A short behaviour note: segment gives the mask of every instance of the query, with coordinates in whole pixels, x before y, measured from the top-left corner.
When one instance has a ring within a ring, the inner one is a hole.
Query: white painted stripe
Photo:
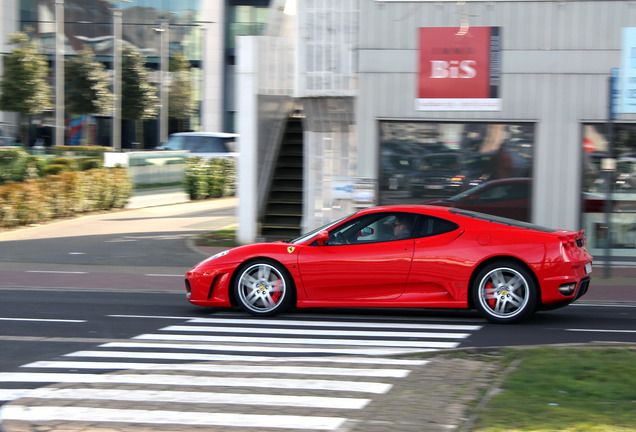
[[[620,308],[636,308],[636,304],[628,304],[630,303],[624,304],[602,303],[597,304],[587,303],[573,303],[568,306],[573,307],[597,307]]]
[[[408,360],[381,358],[347,357],[343,356],[333,357],[277,357],[222,354],[211,355],[201,355],[197,358],[178,359],[176,360],[203,361],[231,361],[254,362],[266,362],[289,363],[293,362],[338,363],[369,364],[396,365],[410,366],[426,364],[426,360]],[[394,354],[407,354],[428,352],[432,352],[437,350],[403,350],[391,352]],[[143,353],[137,353],[128,355],[120,352],[117,358],[151,358],[142,356]],[[102,358],[105,351],[93,351],[94,354],[85,357]],[[174,360],[176,359],[156,356],[152,359]],[[115,356],[114,352],[108,351],[109,356]],[[72,356],[77,353],[72,353],[65,356]]]
[[[266,323],[261,323],[261,325],[253,327],[232,327],[210,326],[186,326],[176,325],[170,326],[160,329],[160,331],[183,332],[237,333],[260,334],[269,336],[274,334],[281,335],[329,336],[364,337],[384,337],[407,338],[424,338],[447,339],[461,339],[469,337],[471,333],[453,333],[443,332],[439,333],[431,332],[420,332],[374,331],[332,330],[318,329],[314,330],[310,329],[302,329],[282,328],[266,327]]]
[[[339,356],[334,357],[273,357],[269,359],[270,364],[274,362],[281,363],[298,362],[309,363],[307,362],[324,363],[355,364],[355,365],[366,364],[404,366],[420,366],[425,365],[430,362],[427,360],[412,360],[385,358],[363,357]],[[432,352],[436,350],[418,350],[419,353],[424,352]]]
[[[24,271],[27,273],[37,273],[56,274],[88,274],[88,272],[68,271],[47,271],[33,270]]]
[[[173,277],[184,278],[184,275],[179,275],[161,274],[146,274],[143,276],[156,277]]]
[[[200,324],[252,324],[260,326],[269,325],[297,326],[310,327],[323,327],[354,328],[358,327],[365,328],[398,329],[441,330],[474,331],[480,330],[482,326],[478,325],[435,324],[426,324],[387,322],[367,322],[313,321],[291,320],[263,319],[241,319],[201,318],[195,318],[188,321],[189,323]]]
[[[442,318],[430,317],[423,318],[419,317],[402,317],[399,323],[396,323],[394,318],[383,316],[374,316],[374,322],[351,322],[352,327],[360,326],[365,327],[370,325],[375,327],[386,324],[393,325],[410,324],[403,321],[413,321],[418,323],[414,325],[427,325],[420,322],[422,321],[436,322],[481,323],[479,324],[488,322],[482,318],[458,318],[446,317]],[[230,312],[222,312],[217,314],[214,314],[215,318],[195,318],[191,316],[160,316],[138,315],[114,314],[106,316],[117,318],[152,319],[174,319],[188,321],[195,319],[211,320],[211,322],[224,321],[233,321],[237,320],[240,322],[260,324],[271,321],[266,318],[259,318],[253,319],[247,318],[222,318],[228,315],[237,316]],[[304,325],[305,321],[301,321],[305,318],[312,321],[316,316],[308,314],[294,314],[293,316],[301,320],[280,320],[286,323],[293,323],[287,325]],[[332,326],[338,326],[342,315],[325,315],[321,314],[320,317],[325,318],[334,319]]]
[[[190,316],[158,316],[136,315],[123,315],[113,314],[106,316],[113,318],[122,318],[145,319],[170,319],[187,321],[193,318]]]
[[[338,381],[334,380],[259,378],[222,377],[178,375],[152,374],[143,375],[127,374],[87,374],[0,372],[0,382],[14,382],[93,383],[124,384],[169,385],[200,386],[246,387],[310,390],[344,391],[383,394],[389,391],[392,385],[384,383],[372,382]]]
[[[84,320],[80,320],[60,319],[51,319],[29,318],[16,318],[2,317],[4,318],[0,318],[0,321],[16,321],[39,322],[50,322],[73,323],[84,323],[88,321]]]
[[[158,391],[76,388],[71,389],[49,388],[42,388],[29,391],[28,398],[52,399],[110,400],[123,401],[156,402],[163,402],[197,404],[226,404],[264,406],[278,406],[335,409],[351,409],[355,410],[364,408],[372,400],[360,398],[323,397],[288,395],[263,394],[223,393],[193,392],[189,391]]]
[[[197,371],[219,373],[254,373],[254,365],[201,364],[173,364],[118,362],[84,362],[62,361],[39,361],[24,365],[21,367],[36,368],[94,369],[166,370]],[[299,366],[281,366],[269,365],[265,368],[259,368],[258,373],[265,374],[325,375],[336,376],[388,377],[393,378],[403,378],[408,376],[411,371],[403,369],[380,369],[358,368],[313,367]]]
[[[5,402],[14,400],[19,398],[26,397],[29,393],[33,391],[33,389],[0,389],[0,401]]]
[[[632,333],[636,333],[636,330],[631,330],[609,329],[566,329],[567,331],[576,332],[585,332],[606,333],[626,333],[630,334]]]
[[[226,354],[181,353],[163,352],[145,352],[123,351],[80,351],[66,354],[64,356],[73,357],[110,358],[128,358],[162,360],[201,361],[236,360],[247,359],[244,361],[252,361],[269,360],[270,356],[249,356]],[[333,349],[329,350],[291,349],[277,352],[290,353],[297,354],[302,353],[323,354],[321,353],[332,354],[369,355],[401,355],[422,352],[422,350],[407,349],[359,350],[343,350]],[[258,347],[248,347],[250,352],[263,353],[263,349],[259,350]],[[229,348],[225,351],[232,351]]]
[[[35,407],[11,405],[1,407],[0,419],[36,422],[47,421],[119,422],[124,423],[167,424],[263,428],[276,428],[322,430],[336,430],[347,420],[343,418],[276,415],[258,415],[239,413],[220,413],[186,412],[151,410],[124,410],[100,408],[41,406]]]
[[[424,348],[433,349],[448,349],[457,347],[460,343],[456,342],[413,341],[394,340],[332,339],[279,338],[224,336],[189,335],[167,334],[144,334],[131,338],[135,340],[161,340],[199,342],[234,343],[250,343],[273,344],[330,345],[377,347]],[[240,349],[237,344],[233,349]],[[251,347],[245,347],[248,351]],[[261,351],[266,349],[261,348]]]

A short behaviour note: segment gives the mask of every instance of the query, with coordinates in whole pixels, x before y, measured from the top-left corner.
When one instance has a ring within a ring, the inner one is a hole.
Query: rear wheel
[[[271,316],[279,313],[288,308],[294,293],[293,283],[285,268],[275,262],[268,260],[259,260],[248,264],[240,269],[234,285],[235,297],[243,309],[255,316]]]
[[[538,298],[538,290],[535,282],[531,274],[525,267],[513,262],[505,262],[501,261],[490,264],[481,270],[477,275],[473,284],[472,293],[475,306],[489,321],[496,323],[509,323],[518,322],[526,318],[535,311]]]

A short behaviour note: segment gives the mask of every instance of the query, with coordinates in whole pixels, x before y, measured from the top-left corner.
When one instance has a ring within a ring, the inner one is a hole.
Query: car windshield
[[[461,168],[459,162],[459,158],[455,154],[449,155],[439,154],[441,155],[434,155],[426,157],[421,161],[419,169],[422,170],[442,170],[446,171],[451,170],[457,170]]]
[[[223,137],[200,135],[172,135],[165,144],[164,147],[169,150],[186,150],[197,153],[228,153],[233,151],[235,143],[235,137]]]
[[[293,239],[287,241],[290,243],[297,244],[302,243],[310,239],[320,232],[326,230],[327,230],[354,215],[351,214],[337,220],[315,229],[307,233],[300,237]]]

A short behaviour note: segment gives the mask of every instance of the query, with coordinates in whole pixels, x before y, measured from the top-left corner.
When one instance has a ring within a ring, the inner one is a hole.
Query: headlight
[[[221,257],[227,255],[229,252],[229,250],[225,250],[212,256],[205,260],[203,261],[205,262]]]

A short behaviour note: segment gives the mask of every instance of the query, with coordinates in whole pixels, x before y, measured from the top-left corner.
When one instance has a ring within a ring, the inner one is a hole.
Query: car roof
[[[434,206],[415,204],[410,204],[406,205],[390,205],[371,207],[359,211],[358,214],[381,212],[401,212],[424,213],[432,215],[436,215],[442,217],[449,214],[450,208],[438,206]]]
[[[209,136],[223,138],[230,138],[237,137],[240,135],[235,133],[213,132],[177,132],[179,133],[174,133],[170,135],[170,137],[185,136]]]
[[[480,213],[476,212],[449,207],[416,204],[412,205],[392,205],[372,207],[361,210],[355,215],[361,215],[369,213],[386,212],[402,212],[419,213],[446,219],[457,222],[460,220],[472,219],[475,223],[486,224],[495,224],[508,229],[529,229],[546,233],[550,233],[558,231],[552,228],[543,227],[535,224]]]

